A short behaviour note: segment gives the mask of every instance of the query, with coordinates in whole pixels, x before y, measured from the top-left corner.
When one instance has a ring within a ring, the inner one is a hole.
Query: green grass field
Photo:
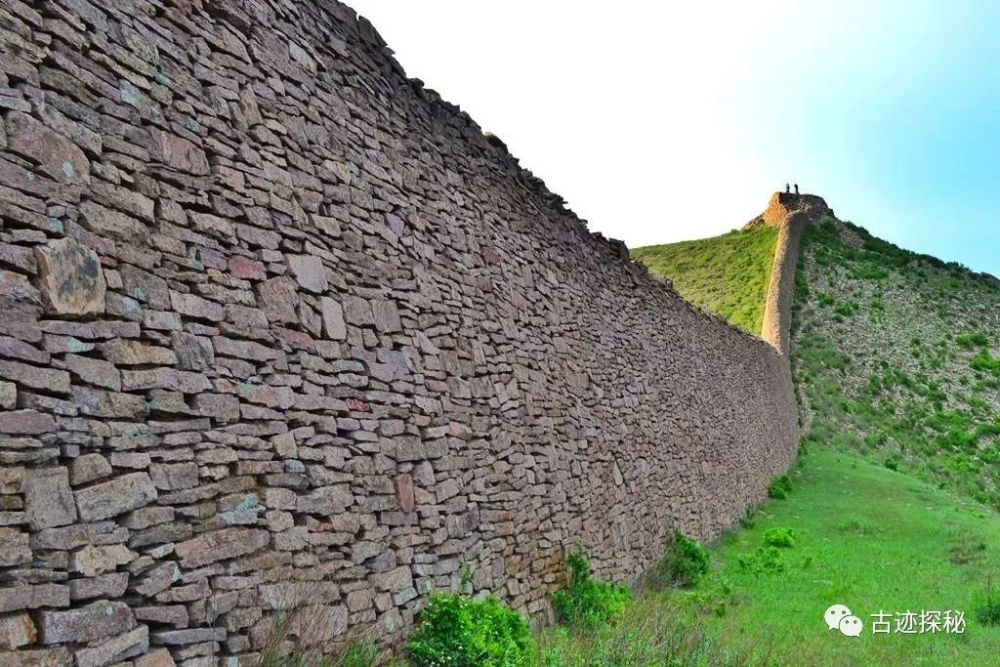
[[[644,593],[620,622],[582,639],[555,628],[541,642],[553,665],[992,665],[1000,653],[1000,627],[985,626],[976,619],[977,598],[990,576],[1000,574],[1000,518],[995,512],[906,475],[828,449],[814,447],[804,454],[792,476],[794,488],[787,500],[769,500],[747,521],[753,525],[725,536],[712,547],[712,572],[692,589]],[[964,610],[966,622],[965,634],[871,634],[871,613]],[[792,529],[795,545],[781,550],[785,565],[782,571],[747,571],[739,561],[763,545],[766,531],[780,527]],[[823,612],[834,603],[846,604],[865,626],[861,636],[853,639],[825,626]]]
[[[777,227],[760,226],[749,230],[733,231],[718,237],[636,248],[630,251],[632,259],[640,261],[654,274],[671,279],[679,294],[696,305],[721,315],[731,323],[755,335],[761,331],[764,304],[777,238]]]

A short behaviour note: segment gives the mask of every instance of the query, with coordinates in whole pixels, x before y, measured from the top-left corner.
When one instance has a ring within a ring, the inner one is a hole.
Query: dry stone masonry
[[[455,586],[465,563],[473,565],[475,591],[492,591],[528,614],[545,614],[547,593],[562,584],[565,549],[584,544],[601,576],[632,580],[661,554],[674,527],[711,539],[763,497],[768,481],[791,464],[798,434],[787,360],[771,347],[688,305],[667,285],[629,264],[624,246],[595,235],[467,116],[406,77],[370,24],[333,0],[41,0],[0,2],[0,665],[250,665],[274,636],[281,615],[304,610],[285,630],[288,639],[334,646],[361,631],[387,644],[402,636],[426,592]]]

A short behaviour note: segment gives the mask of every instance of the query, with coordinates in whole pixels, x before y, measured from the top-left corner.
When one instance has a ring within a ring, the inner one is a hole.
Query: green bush
[[[765,545],[783,548],[792,548],[796,542],[793,529],[788,527],[775,527],[765,531],[763,535],[763,540]]]
[[[479,600],[459,594],[433,593],[419,615],[420,622],[410,637],[407,647],[414,665],[421,667],[514,667],[533,664],[535,651],[534,638],[525,619],[492,596]]]
[[[784,555],[780,549],[774,546],[759,547],[753,552],[741,554],[737,558],[740,569],[747,574],[756,575],[775,573],[784,571],[786,564]]]
[[[675,531],[671,547],[654,569],[649,578],[649,585],[654,588],[663,588],[670,585],[683,586],[690,586],[698,582],[709,570],[710,558],[708,551],[698,542],[687,537],[679,531]]]
[[[989,583],[977,597],[975,604],[976,619],[984,625],[995,626],[1000,626],[1000,585]]]
[[[568,588],[552,593],[553,606],[561,622],[572,627],[593,628],[605,623],[621,614],[632,598],[630,590],[620,584],[612,582],[601,582],[592,578],[590,566],[583,552],[579,548],[567,557],[568,577]]]
[[[791,492],[792,484],[790,477],[787,475],[782,475],[773,479],[768,488],[768,497],[776,499],[786,499]]]

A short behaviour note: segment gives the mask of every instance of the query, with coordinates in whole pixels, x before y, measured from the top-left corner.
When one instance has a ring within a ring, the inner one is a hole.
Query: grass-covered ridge
[[[910,253],[871,236],[860,227],[830,221],[807,230],[803,242],[793,317],[792,359],[794,373],[807,424],[811,427],[807,440],[844,451],[857,452],[878,463],[953,489],[973,499],[1000,509],[1000,287],[989,278],[927,256]]]
[[[694,304],[719,314],[735,325],[755,335],[760,335],[765,300],[779,228],[761,225],[747,230],[735,230],[718,237],[631,249],[631,259],[641,261],[653,273],[672,280],[675,288],[683,297]]]

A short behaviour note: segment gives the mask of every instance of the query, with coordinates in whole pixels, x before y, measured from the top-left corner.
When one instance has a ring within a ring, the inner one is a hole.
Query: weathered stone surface
[[[112,475],[112,468],[105,457],[100,454],[94,453],[79,456],[71,462],[69,470],[70,480],[73,485],[78,486]]]
[[[159,490],[179,490],[198,486],[199,470],[198,464],[193,463],[163,464],[154,464],[150,466],[150,475],[153,483]]]
[[[380,332],[389,333],[397,332],[401,330],[400,318],[397,306],[394,302],[389,300],[380,299],[372,302],[371,306],[373,313],[375,326]]]
[[[65,667],[72,664],[72,654],[64,648],[54,648],[52,649],[24,649],[12,652],[0,652],[0,667]]]
[[[286,277],[278,277],[264,281],[256,287],[258,304],[264,311],[271,323],[288,323],[297,322],[298,318],[295,310],[298,300],[296,282]]]
[[[100,347],[102,355],[109,361],[118,366],[153,365],[171,366],[177,363],[177,357],[174,351],[168,348],[155,346],[132,340],[122,339],[116,339],[103,343]]]
[[[397,477],[395,481],[396,496],[401,510],[404,512],[412,512],[415,508],[415,499],[413,481],[413,477],[408,474],[402,474]]]
[[[77,518],[77,511],[69,483],[68,470],[64,467],[46,468],[30,470],[25,479],[24,485],[26,518],[33,531],[74,523]]]
[[[37,638],[37,630],[29,615],[23,613],[0,618],[0,648],[9,649],[14,649],[34,643]]]
[[[40,289],[47,309],[54,314],[75,316],[96,314],[105,312],[105,298],[106,284],[102,267],[96,252],[72,239],[65,238],[50,242],[35,249],[35,257],[38,268]]]
[[[192,141],[172,133],[157,129],[151,129],[149,133],[151,141],[151,153],[153,158],[172,169],[198,176],[207,176],[210,172],[208,162],[204,151]]]
[[[11,410],[16,406],[17,400],[17,390],[16,385],[12,382],[0,381],[0,410]]]
[[[191,318],[208,320],[214,322],[223,320],[225,314],[224,307],[218,303],[190,293],[183,293],[170,291],[171,307],[181,314]]]
[[[321,299],[323,326],[323,330],[326,337],[336,340],[344,340],[347,336],[346,326],[342,307],[340,303],[331,298],[325,297]]]
[[[291,272],[300,286],[309,292],[322,293],[326,291],[328,285],[323,264],[319,257],[308,255],[288,255],[288,260]]]
[[[90,182],[90,164],[83,151],[67,138],[53,131],[32,117],[20,112],[12,112],[6,116],[7,149],[30,159],[39,164],[39,170],[52,179],[62,182],[82,185]]]
[[[58,393],[70,393],[70,376],[68,372],[56,369],[39,367],[19,362],[0,359],[0,375],[16,383],[21,386]]]
[[[226,528],[191,539],[176,546],[176,552],[181,560],[181,566],[185,568],[201,567],[218,561],[247,554],[266,546],[270,539],[268,531],[238,528]]]
[[[124,659],[142,654],[148,651],[149,645],[149,635],[148,626],[142,625],[132,630],[93,646],[82,649],[75,653],[76,667],[100,667],[111,664]]]
[[[108,572],[114,571],[118,566],[127,564],[135,558],[136,554],[130,551],[125,545],[118,544],[103,546],[97,546],[89,545],[74,553],[72,559],[72,566],[73,570],[87,577],[91,577]]]
[[[70,603],[70,592],[68,586],[56,584],[16,585],[0,588],[0,613],[5,612],[26,610],[47,607],[68,607]]]
[[[133,613],[124,602],[98,601],[85,606],[65,611],[43,611],[39,614],[40,628],[40,637],[43,644],[80,643],[101,639],[123,633],[134,628],[136,624]]]
[[[456,582],[466,559],[475,565],[474,591],[494,591],[519,610],[539,614],[563,577],[564,545],[584,542],[603,577],[631,580],[661,554],[672,527],[709,540],[760,499],[793,458],[798,427],[786,360],[773,349],[699,312],[628,261],[625,246],[594,235],[464,115],[413,88],[370,27],[336,2],[259,3],[151,2],[139,12],[79,0],[0,1],[5,45],[18,52],[0,70],[0,205],[0,448],[8,463],[0,467],[0,614],[28,614],[39,626],[39,639],[0,655],[0,666],[50,659],[90,664],[133,660],[152,643],[160,662],[197,666],[253,661],[279,615],[307,605],[323,639],[338,644],[352,629],[376,629],[379,642],[391,645],[413,621],[427,591]],[[74,262],[95,268],[93,291],[67,289]],[[109,616],[83,612],[95,600],[134,608],[135,622],[116,606]],[[37,652],[43,641],[67,645],[69,653]]]
[[[179,368],[194,371],[203,371],[215,367],[215,358],[211,340],[207,338],[186,333],[177,332],[172,337],[173,350],[177,357],[177,364]]]
[[[34,342],[40,340],[43,335],[37,321],[43,309],[40,291],[31,284],[26,276],[0,269],[0,310],[5,316],[0,319],[0,334],[5,334],[24,341]]]
[[[19,435],[36,435],[50,432],[56,430],[56,423],[52,416],[35,410],[14,410],[0,413],[0,434]],[[11,383],[5,383],[12,387]]]
[[[112,391],[121,391],[121,374],[114,364],[103,360],[72,354],[67,354],[64,359],[68,370],[82,381]]]
[[[157,498],[157,491],[148,474],[139,472],[120,476],[108,481],[75,491],[76,502],[81,519],[85,521],[97,521],[110,518],[122,513],[145,506]]]
[[[29,534],[14,528],[0,527],[0,567],[11,567],[30,563],[32,559],[32,553],[29,543]]]
[[[168,649],[162,648],[146,654],[146,655],[139,657],[134,661],[134,667],[177,667]]]

